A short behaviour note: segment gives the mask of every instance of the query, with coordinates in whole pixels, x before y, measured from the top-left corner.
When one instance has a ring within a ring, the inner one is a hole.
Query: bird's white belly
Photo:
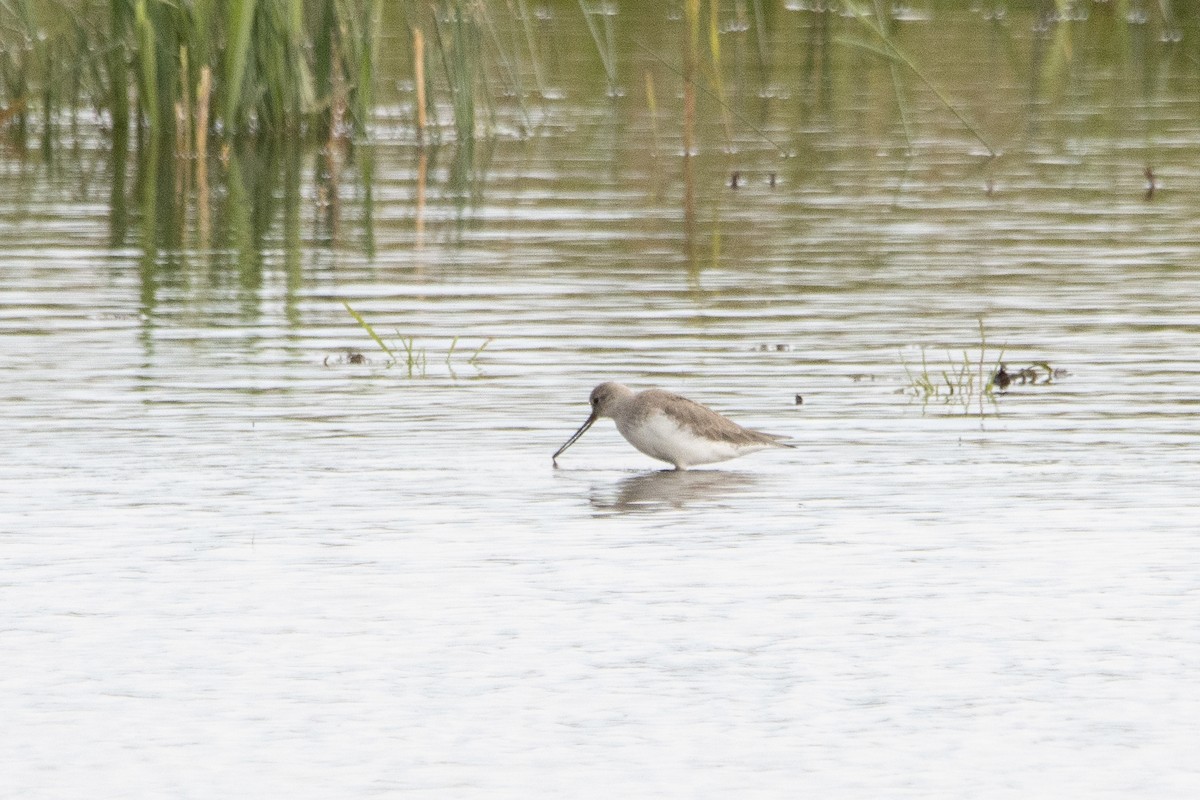
[[[710,439],[696,435],[690,428],[680,425],[665,413],[657,412],[641,418],[633,424],[617,422],[618,431],[638,450],[656,459],[673,464],[679,468],[722,461],[762,448],[758,446],[749,447],[725,441]]]

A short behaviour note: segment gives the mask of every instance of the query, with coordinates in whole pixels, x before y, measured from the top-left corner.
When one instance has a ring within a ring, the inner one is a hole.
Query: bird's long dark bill
[[[552,456],[552,460],[554,460],[579,439],[594,423],[598,417],[596,414],[591,414],[585,422],[556,453]]]

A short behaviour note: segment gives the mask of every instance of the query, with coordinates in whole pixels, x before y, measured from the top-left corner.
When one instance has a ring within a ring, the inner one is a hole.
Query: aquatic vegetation
[[[62,105],[92,104],[106,112],[113,132],[144,126],[153,135],[184,143],[203,143],[198,131],[213,129],[222,137],[340,133],[344,114],[352,131],[364,133],[372,107],[382,0],[193,0],[175,3],[150,0],[77,1],[21,0],[12,6],[0,3],[0,114],[12,114],[23,127],[31,98],[41,97],[47,125]],[[61,91],[69,79],[70,93]]]
[[[903,91],[898,67],[902,65],[925,85],[945,108],[973,135],[993,158],[998,154],[975,124],[969,120],[962,109],[948,98],[935,82],[928,77],[920,66],[898,43],[887,28],[887,21],[880,4],[876,3],[873,12],[860,7],[857,3],[847,2],[846,7],[861,27],[872,35],[872,41],[843,37],[838,41],[871,51],[887,59],[893,88],[900,114],[905,137],[911,146],[913,139],[910,122],[911,113]]]
[[[964,349],[959,358],[947,352],[945,364],[932,367],[927,358],[926,349],[922,349],[920,366],[911,366],[900,356],[909,384],[899,391],[927,405],[935,400],[946,406],[958,407],[963,414],[975,412],[983,416],[989,403],[994,410],[998,405],[997,395],[1003,393],[1014,385],[1046,385],[1069,374],[1066,369],[1053,367],[1049,362],[1041,361],[1013,371],[1003,362],[1004,348],[990,350],[983,321],[979,321],[978,355]]]
[[[474,0],[405,0],[394,5],[372,0],[14,0],[0,4],[0,128],[22,138],[39,116],[42,133],[52,130],[57,113],[93,107],[104,115],[113,134],[136,127],[156,132],[186,155],[204,156],[209,138],[366,137],[379,90],[411,92],[412,123],[421,135],[439,136],[438,108],[449,109],[458,144],[495,133],[497,112],[503,105],[516,106],[525,134],[542,122],[529,104],[555,94],[553,59],[564,41],[590,40],[596,74],[610,97],[625,95],[621,69],[641,53],[675,75],[683,91],[645,70],[646,106],[653,117],[662,98],[682,96],[678,125],[684,153],[695,153],[698,123],[719,129],[728,149],[736,149],[740,131],[750,131],[786,154],[794,148],[765,118],[762,100],[778,92],[823,93],[837,80],[862,68],[853,52],[871,52],[886,63],[903,133],[911,144],[918,105],[909,101],[903,78],[913,76],[994,156],[993,136],[972,120],[972,109],[946,92],[929,71],[925,52],[902,32],[916,28],[899,5],[868,0],[788,5],[785,15],[800,25],[781,24],[780,12],[759,0],[734,4],[685,0],[665,14],[605,0],[576,0],[576,4],[531,4],[526,0],[485,3]],[[1195,25],[1195,9],[1164,3],[1137,13],[1095,10],[1093,17],[1112,16],[1111,22],[1091,24],[1068,13],[1069,4],[1056,3],[1057,12],[1039,12],[1036,25],[1050,48],[1033,52],[1034,83],[1053,94],[1081,49],[1072,43],[1083,36],[1109,37],[1114,47],[1129,47],[1131,26],[1153,26],[1164,46],[1180,41],[1184,28]],[[799,43],[807,53],[795,90],[777,76],[772,63]],[[978,11],[979,26],[995,30],[998,11]],[[381,37],[400,46],[398,58],[380,52]],[[700,95],[712,100],[714,114],[702,114],[696,105]],[[746,57],[757,67],[755,80],[746,80]],[[918,24],[936,30],[937,10]],[[796,29],[809,41],[795,42]]]
[[[984,323],[979,320],[978,356],[964,349],[959,358],[948,352],[944,365],[930,367],[926,349],[922,347],[920,367],[910,366],[901,353],[901,361],[909,383],[899,391],[926,404],[937,401],[947,406],[957,407],[966,415],[974,406],[981,417],[985,412],[985,402],[995,406],[996,378],[1002,368],[1003,347],[990,356]]]
[[[603,3],[594,8],[589,8],[586,0],[578,0],[581,12],[604,69],[610,98],[620,96],[624,92],[619,88],[616,65],[616,50],[612,19],[616,12],[615,8]],[[602,21],[603,32],[594,19],[598,16]]]
[[[906,17],[901,5],[868,0],[839,3],[728,3],[624,4],[601,0],[535,4],[525,0],[405,0],[391,5],[375,0],[7,0],[0,2],[0,134],[18,159],[40,146],[47,162],[56,150],[110,154],[112,244],[142,243],[148,254],[190,246],[223,258],[214,244],[238,227],[255,232],[233,240],[251,250],[283,212],[288,241],[298,241],[302,206],[312,200],[321,245],[344,244],[344,218],[363,221],[365,249],[372,250],[372,114],[390,115],[381,144],[420,147],[416,215],[419,241],[435,204],[449,197],[460,226],[485,193],[491,154],[504,137],[559,136],[577,129],[561,115],[589,113],[585,92],[599,98],[621,142],[643,142],[656,163],[655,191],[665,191],[678,155],[683,158],[684,221],[690,265],[696,263],[693,242],[712,158],[736,153],[721,165],[731,187],[776,186],[775,158],[808,152],[815,133],[854,107],[886,153],[897,138],[958,148],[966,138],[955,120],[921,129],[921,113],[954,112],[981,141],[1016,143],[1024,133],[1003,130],[982,89],[955,84],[955,56],[939,52],[939,4]],[[1087,20],[1014,8],[1002,12],[1038,25],[1029,36],[994,21],[1000,10],[957,11],[956,30],[994,42],[994,64],[1034,88],[1038,107],[1063,95],[1060,74],[1083,73],[1097,51],[1166,64],[1179,31],[1197,29],[1196,9],[1159,3],[1134,17],[1097,3]],[[1164,198],[1158,171],[1172,170],[1165,153],[1145,160],[1146,200]],[[820,169],[821,159],[794,159],[777,175],[784,190],[799,187],[798,172]],[[989,197],[1008,162],[985,158],[983,178]],[[721,258],[720,237],[713,236],[712,260]]]
[[[396,331],[397,340],[389,344],[361,314],[353,309],[348,302],[343,301],[344,306],[357,323],[371,338],[386,356],[385,367],[389,369],[399,366],[403,369],[406,377],[426,377],[428,369],[428,349],[418,347],[415,337],[404,335]],[[467,364],[478,369],[477,363],[483,352],[495,339],[489,337],[480,344],[467,359]],[[445,365],[452,376],[456,374],[452,363],[460,338],[456,336],[451,342],[444,360]],[[336,360],[331,363],[362,364],[371,362],[361,355],[352,351],[344,360]],[[327,358],[326,365],[332,362]]]
[[[485,349],[495,340],[490,336],[480,344],[468,359],[467,363],[471,365],[475,365]],[[445,361],[447,366],[449,367],[460,337],[455,336],[452,341]]]
[[[479,22],[473,14],[464,12],[463,4],[456,3],[450,18],[445,24],[435,18],[435,41],[447,79],[451,100],[456,138],[458,144],[470,147],[476,136],[476,86],[480,79],[482,66],[480,61],[481,37]]]

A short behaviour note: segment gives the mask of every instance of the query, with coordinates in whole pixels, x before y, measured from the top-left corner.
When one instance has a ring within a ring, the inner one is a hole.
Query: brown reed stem
[[[413,29],[414,65],[414,78],[416,95],[417,138],[419,143],[423,143],[426,124],[426,102],[424,39],[422,30],[418,27]]]
[[[212,79],[211,67],[206,65],[201,68],[196,95],[195,129],[196,175],[198,214],[198,223],[202,249],[207,249],[210,231],[210,217],[207,172],[207,138]]]
[[[659,133],[657,121],[657,104],[655,87],[651,71],[647,69],[644,74],[645,78],[645,87],[647,106],[651,125],[653,146],[652,157],[657,158],[659,153]]]

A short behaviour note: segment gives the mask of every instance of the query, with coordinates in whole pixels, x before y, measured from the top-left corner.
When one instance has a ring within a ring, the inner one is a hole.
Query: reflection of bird
[[[758,476],[731,470],[653,470],[625,478],[594,493],[591,502],[598,510],[620,513],[645,513],[684,508],[690,505],[719,505],[729,497],[757,486]]]
[[[601,417],[613,417],[620,434],[638,450],[654,458],[674,465],[677,470],[684,470],[691,466],[722,461],[771,447],[795,447],[785,437],[744,428],[712,410],[679,395],[654,388],[636,393],[628,387],[614,382],[605,382],[594,388],[590,397],[592,412],[580,429],[552,456],[555,460]]]

